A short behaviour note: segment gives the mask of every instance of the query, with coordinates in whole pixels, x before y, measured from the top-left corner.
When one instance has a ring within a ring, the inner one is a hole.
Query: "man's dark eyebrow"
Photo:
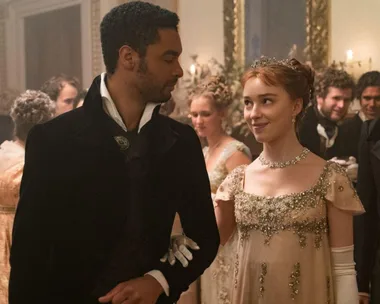
[[[375,94],[377,95],[364,95],[361,97],[366,98],[375,98],[380,96],[380,94]]]
[[[164,52],[162,56],[171,55],[177,57],[179,57],[180,53],[176,51],[172,50],[168,50]]]

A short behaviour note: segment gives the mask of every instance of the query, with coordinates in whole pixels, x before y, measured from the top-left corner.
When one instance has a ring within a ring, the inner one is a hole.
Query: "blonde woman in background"
[[[16,98],[10,113],[15,126],[15,141],[5,141],[0,147],[0,304],[4,304],[8,303],[8,288],[10,267],[9,262],[9,257],[11,242],[11,236],[14,216],[19,198],[19,191],[24,165],[25,146],[28,134],[34,125],[43,123],[53,118],[55,111],[54,104],[46,94],[41,92],[28,90]]]
[[[207,146],[203,149],[211,187],[212,197],[214,197],[219,186],[230,172],[237,167],[251,162],[251,154],[249,148],[242,143],[236,140],[227,134],[225,130],[225,122],[227,121],[228,109],[232,102],[232,97],[223,77],[217,76],[213,76],[201,83],[192,93],[189,99],[190,115],[193,125],[199,136],[207,141]],[[220,248],[217,257],[211,265],[205,272],[200,279],[200,302],[203,304],[217,304],[226,303],[230,297],[231,275],[234,252],[236,245],[236,239],[233,235],[230,241]],[[179,304],[198,303],[195,299],[195,286],[193,285],[188,293],[181,298]]]

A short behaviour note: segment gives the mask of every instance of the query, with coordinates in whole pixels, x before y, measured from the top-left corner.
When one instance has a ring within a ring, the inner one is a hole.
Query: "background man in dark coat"
[[[357,190],[366,212],[365,214],[359,216],[354,218],[355,238],[355,259],[357,272],[358,288],[361,298],[361,303],[365,304],[369,302],[369,294],[371,297],[370,304],[380,304],[380,119],[370,121],[366,121],[363,125],[359,148],[359,159],[360,163],[359,168]],[[376,115],[380,114],[378,109]]]
[[[352,156],[358,159],[358,150],[361,130],[363,122],[377,118],[377,109],[380,108],[380,72],[376,71],[371,71],[362,75],[359,79],[356,88],[356,95],[358,100],[360,101],[361,109],[355,116],[344,121],[341,127],[341,133],[344,139],[343,144],[346,155]]]
[[[327,160],[337,157],[350,156],[345,154],[342,150],[342,142],[344,141],[339,130],[339,126],[347,114],[350,105],[354,97],[355,84],[351,76],[345,71],[332,68],[328,68],[316,78],[316,102],[307,109],[301,126],[299,131],[300,141],[302,144],[314,153]]]

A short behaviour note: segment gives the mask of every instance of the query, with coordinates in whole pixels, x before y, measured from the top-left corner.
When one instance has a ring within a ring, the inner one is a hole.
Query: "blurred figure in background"
[[[10,116],[10,110],[13,103],[15,99],[18,95],[18,91],[8,89],[3,91],[0,95],[0,145],[6,140],[11,140],[13,137],[13,131],[14,127],[13,122]]]
[[[50,99],[56,103],[56,116],[58,116],[74,109],[74,101],[80,90],[80,84],[78,79],[74,77],[68,76],[64,74],[60,74],[51,78],[44,83],[41,88],[41,91],[47,94],[50,98]]]
[[[11,242],[11,234],[17,202],[18,204],[20,184],[23,172],[25,148],[26,141],[30,130],[37,124],[41,124],[49,120],[54,117],[55,109],[54,104],[47,95],[39,91],[26,91],[16,99],[10,113],[15,126],[15,141],[5,141],[0,147],[0,304],[4,304],[8,303],[8,287],[10,267],[9,262],[9,257]]]
[[[80,92],[79,92],[77,96],[75,97],[73,106],[74,108],[78,108],[82,106],[83,106],[84,100],[86,96],[88,90],[86,89],[85,89]]]
[[[339,126],[343,121],[348,112],[349,107],[354,97],[355,83],[351,76],[345,71],[332,68],[328,68],[322,73],[317,75],[315,88],[316,94],[316,103],[307,108],[301,125],[299,131],[299,136],[301,144],[306,147],[312,152],[327,160],[336,157],[350,156],[341,151],[342,143],[342,137],[340,134]]]
[[[223,77],[217,76],[213,76],[201,83],[192,93],[189,100],[190,112],[192,123],[199,136],[207,141],[207,145],[203,150],[211,186],[211,194],[213,199],[218,188],[229,173],[238,166],[250,163],[252,157],[249,148],[244,144],[236,140],[227,134],[225,130],[228,114],[229,107],[232,103],[232,98],[231,93]],[[200,278],[200,292],[201,303],[208,304],[215,304],[224,303],[231,298],[231,294],[232,278],[231,273],[234,261],[236,250],[236,233],[228,243],[220,247],[218,254],[215,260]],[[198,303],[196,297],[195,284],[193,284],[190,289],[193,293],[191,298],[190,292],[182,296],[179,303],[182,304],[194,304]]]
[[[344,146],[344,153],[347,155],[352,156],[358,159],[358,150],[361,131],[362,126],[365,121],[377,118],[379,114],[380,104],[380,71],[371,71],[364,74],[359,78],[356,89],[356,95],[358,100],[360,101],[361,109],[354,117],[348,119],[342,124],[341,129],[342,136],[344,140],[343,142]]]

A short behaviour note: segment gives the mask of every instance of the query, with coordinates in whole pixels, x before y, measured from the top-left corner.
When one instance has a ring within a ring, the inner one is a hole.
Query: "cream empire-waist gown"
[[[344,169],[335,163],[327,162],[322,173],[314,186],[304,192],[274,197],[265,197],[245,192],[243,188],[246,166],[241,166],[232,171],[219,188],[215,198],[215,204],[221,201],[227,201],[234,203],[237,228],[237,248],[234,259],[229,265],[229,273],[233,279],[231,301],[223,303],[242,304],[316,304],[335,303],[329,240],[328,235],[327,205],[331,204],[338,209],[354,214],[360,214],[365,211]]]

